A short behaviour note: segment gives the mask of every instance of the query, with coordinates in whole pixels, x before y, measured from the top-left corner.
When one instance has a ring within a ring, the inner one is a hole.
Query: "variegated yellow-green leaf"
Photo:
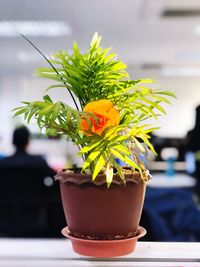
[[[121,160],[125,163],[129,165],[129,166],[137,169],[140,170],[140,167],[128,157],[124,155],[123,155],[117,151],[113,149],[111,149],[111,151],[115,157],[119,158]]]
[[[106,162],[104,157],[102,154],[98,159],[98,160],[95,166],[92,177],[92,180],[95,180],[96,176],[98,175],[102,168],[105,164],[105,162]]]
[[[81,149],[78,153],[79,154],[83,154],[88,152],[97,146],[101,143],[101,140],[95,143],[90,143]]]
[[[125,178],[124,174],[120,166],[115,160],[113,157],[112,162],[114,166],[117,170],[118,173],[122,180],[126,179]]]
[[[136,139],[138,138],[132,137],[133,141],[137,144],[136,145],[141,152],[144,153],[145,153],[145,149],[141,143]]]
[[[112,184],[113,176],[113,168],[111,164],[109,162],[106,167],[106,178],[107,186],[109,189],[111,182]]]
[[[101,152],[100,149],[99,151],[95,151],[89,154],[89,155],[85,161],[82,168],[84,170],[90,166],[91,162],[92,162],[98,157]]]

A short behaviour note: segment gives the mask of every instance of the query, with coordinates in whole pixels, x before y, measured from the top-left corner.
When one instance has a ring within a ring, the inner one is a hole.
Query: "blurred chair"
[[[178,189],[157,189],[147,188],[146,197],[144,207],[144,212],[147,218],[148,222],[146,226],[150,232],[152,240],[157,241],[200,241],[200,212],[197,207],[193,199],[192,192],[186,190]]]
[[[46,189],[43,183],[43,178],[35,169],[28,167],[16,167],[10,166],[10,168],[6,167],[0,169],[0,179],[1,183],[0,190],[0,235],[21,236],[29,236],[33,235],[37,233],[39,235],[44,234],[45,228],[47,224],[46,220],[47,216],[46,201],[47,194]]]

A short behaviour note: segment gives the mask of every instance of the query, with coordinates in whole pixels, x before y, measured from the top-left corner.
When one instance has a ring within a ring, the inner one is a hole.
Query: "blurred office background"
[[[20,104],[20,101],[40,100],[45,90],[52,82],[32,75],[34,68],[47,65],[44,59],[19,35],[19,31],[31,39],[45,55],[49,55],[59,49],[70,50],[75,39],[83,52],[86,50],[94,32],[98,32],[103,38],[101,43],[103,47],[112,47],[112,51],[117,53],[120,59],[126,63],[131,78],[152,78],[158,81],[157,87],[168,90],[172,90],[177,96],[177,100],[173,100],[173,106],[166,106],[167,114],[156,123],[162,128],[154,133],[153,141],[158,153],[158,157],[149,156],[148,165],[153,174],[158,175],[154,180],[169,178],[170,183],[163,187],[156,183],[149,186],[149,190],[168,190],[174,182],[178,175],[182,175],[179,180],[186,180],[186,184],[175,185],[173,189],[179,190],[178,194],[183,191],[192,192],[192,200],[194,200],[196,221],[199,228],[198,197],[193,193],[194,181],[190,180],[187,185],[187,178],[194,176],[195,170],[195,156],[193,152],[187,150],[185,138],[188,131],[194,127],[195,121],[195,109],[200,103],[200,0],[126,0],[122,1],[116,0],[62,0],[54,1],[42,0],[38,1],[24,0],[0,0],[0,136],[0,154],[7,155],[13,153],[12,138],[13,129],[23,121],[18,118],[12,118],[12,109]],[[32,140],[28,148],[29,152],[33,154],[42,154],[52,168],[57,169],[74,164],[81,165],[81,161],[74,156],[76,152],[72,144],[63,139],[47,139],[39,131],[34,121],[28,126],[32,134]],[[49,94],[55,99],[61,99],[70,104],[69,97],[65,89],[56,89]],[[145,214],[143,220],[151,233],[152,222],[149,218],[149,214]],[[199,239],[199,231],[191,232],[187,241]],[[168,220],[175,215],[163,215],[164,220]],[[153,232],[149,238],[160,239]],[[186,226],[182,231],[189,231]],[[174,235],[168,238],[174,240]],[[150,192],[150,197],[149,202],[153,193]],[[169,193],[164,192],[165,197]],[[180,195],[180,199],[184,196]]]

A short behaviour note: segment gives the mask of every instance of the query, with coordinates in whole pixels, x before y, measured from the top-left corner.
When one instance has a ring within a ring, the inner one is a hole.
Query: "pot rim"
[[[79,185],[87,183],[92,184],[99,185],[103,185],[107,183],[106,180],[106,175],[104,174],[98,174],[98,175],[94,181],[92,181],[92,176],[91,174],[79,173],[75,173],[67,169],[63,169],[59,171],[58,171],[56,175],[54,177],[55,180],[59,180],[62,183],[68,183],[66,182],[73,183]],[[128,182],[134,182],[132,183],[142,184],[146,182],[151,179],[151,176],[148,169],[145,172],[147,179],[148,177],[147,181],[144,181],[141,177],[140,173],[136,171],[135,171],[131,174],[124,174],[126,180],[122,180],[120,176],[118,174],[114,174],[112,183],[119,185],[124,185]]]

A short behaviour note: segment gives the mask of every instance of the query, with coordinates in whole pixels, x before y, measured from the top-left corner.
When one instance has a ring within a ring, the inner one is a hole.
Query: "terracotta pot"
[[[126,183],[123,182],[118,175],[115,175],[112,183],[109,189],[107,189],[104,175],[99,175],[93,183],[91,180],[91,175],[71,173],[69,173],[64,170],[58,172],[55,179],[60,181],[60,186],[63,206],[66,219],[69,230],[72,236],[79,238],[98,240],[105,240],[122,239],[135,236],[139,225],[144,199],[146,186],[142,181],[138,172],[132,174],[126,175]]]

